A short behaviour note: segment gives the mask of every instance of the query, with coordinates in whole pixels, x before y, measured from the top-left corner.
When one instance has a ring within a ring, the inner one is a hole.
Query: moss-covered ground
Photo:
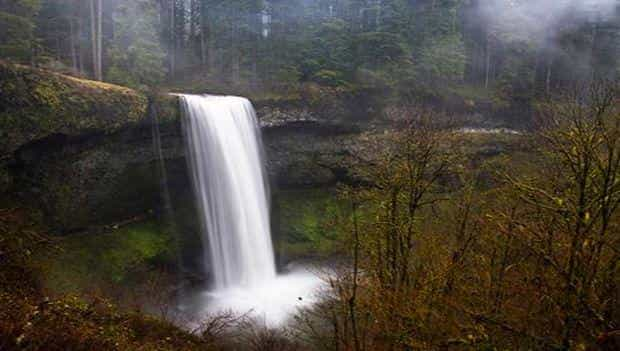
[[[77,282],[81,279],[92,279],[97,274],[108,274],[118,279],[124,279],[131,265],[157,258],[166,250],[165,240],[157,226],[150,224],[130,226],[100,237],[69,239],[63,242],[46,235],[36,211],[22,208],[0,208],[0,347],[3,351],[22,350],[38,351],[149,350],[213,350],[217,349],[206,335],[192,334],[159,317],[150,316],[142,311],[122,309],[101,295],[94,293],[86,294],[50,293],[49,280],[44,279],[48,272],[70,276]],[[98,252],[92,258],[86,257],[87,253]],[[155,286],[156,291],[162,290],[163,286]],[[44,264],[52,262],[51,268]]]
[[[87,233],[65,237],[57,240],[57,251],[39,256],[37,262],[47,269],[45,279],[46,287],[51,291],[57,293],[78,293],[113,287],[117,289],[132,289],[143,272],[159,268],[163,268],[174,264],[175,254],[175,246],[171,234],[167,231],[165,226],[155,221],[146,222],[133,224],[104,233]]]

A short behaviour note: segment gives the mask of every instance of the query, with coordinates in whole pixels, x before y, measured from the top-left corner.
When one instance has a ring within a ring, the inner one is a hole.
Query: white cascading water
[[[203,225],[203,235],[207,235],[205,243],[215,288],[220,289],[238,286],[250,286],[275,278],[276,272],[270,232],[269,211],[267,196],[268,192],[262,158],[262,147],[255,112],[250,102],[245,98],[229,96],[210,96],[184,95],[182,99],[186,116],[184,127],[194,190]]]
[[[195,311],[200,319],[202,312],[215,313],[222,311],[231,311],[243,314],[251,311],[270,324],[281,324],[296,308],[313,302],[315,290],[320,286],[322,280],[304,269],[277,277],[270,232],[268,189],[263,161],[263,150],[257,118],[251,103],[245,98],[229,96],[180,95],[184,116],[183,120],[189,166],[200,218],[203,225],[203,241],[205,256],[208,260],[205,265],[213,275],[214,289],[191,296],[181,305],[182,309]]]

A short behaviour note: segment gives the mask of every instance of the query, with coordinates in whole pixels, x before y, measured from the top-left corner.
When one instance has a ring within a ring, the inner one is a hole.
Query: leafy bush
[[[112,82],[143,90],[160,82],[165,78],[164,67],[165,54],[159,41],[157,29],[157,10],[150,1],[140,0],[134,1],[122,1],[115,13],[115,34],[109,54],[111,62],[107,75],[107,79]]]
[[[339,87],[346,86],[347,82],[345,81],[342,73],[340,72],[323,69],[315,73],[312,77],[312,81],[313,81],[322,85],[333,87]]]
[[[427,78],[429,83],[438,80],[440,81],[445,80],[457,82],[462,81],[464,77],[466,60],[465,47],[463,40],[458,34],[444,36],[431,41],[423,48],[418,62],[416,62],[418,68]]]

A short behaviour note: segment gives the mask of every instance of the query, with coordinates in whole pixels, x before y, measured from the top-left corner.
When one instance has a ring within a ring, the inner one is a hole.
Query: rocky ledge
[[[52,228],[59,232],[72,232],[91,226],[111,223],[158,210],[161,206],[161,185],[166,185],[174,198],[181,203],[192,201],[184,154],[178,98],[167,94],[152,98],[150,108],[147,96],[127,88],[75,78],[18,65],[0,63],[0,192],[3,198],[40,208]],[[344,178],[347,172],[340,162],[346,155],[354,151],[351,146],[359,135],[351,110],[363,116],[362,110],[350,108],[351,100],[317,96],[311,99],[275,100],[253,100],[263,131],[269,172],[275,186],[294,188],[330,184]]]
[[[141,121],[146,117],[147,103],[146,97],[131,89],[114,85],[71,77],[46,71],[0,61],[0,155],[10,154],[26,143],[56,134],[71,136],[78,136],[90,133],[100,133],[111,134]]]

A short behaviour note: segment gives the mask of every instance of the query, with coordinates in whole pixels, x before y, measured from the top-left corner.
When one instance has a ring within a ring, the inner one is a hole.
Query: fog
[[[592,21],[602,21],[609,20],[618,9],[620,1],[616,0],[484,0],[479,3],[479,14],[496,32],[497,38],[501,40],[518,40],[533,41],[539,43],[550,43],[562,30],[577,27]]]

